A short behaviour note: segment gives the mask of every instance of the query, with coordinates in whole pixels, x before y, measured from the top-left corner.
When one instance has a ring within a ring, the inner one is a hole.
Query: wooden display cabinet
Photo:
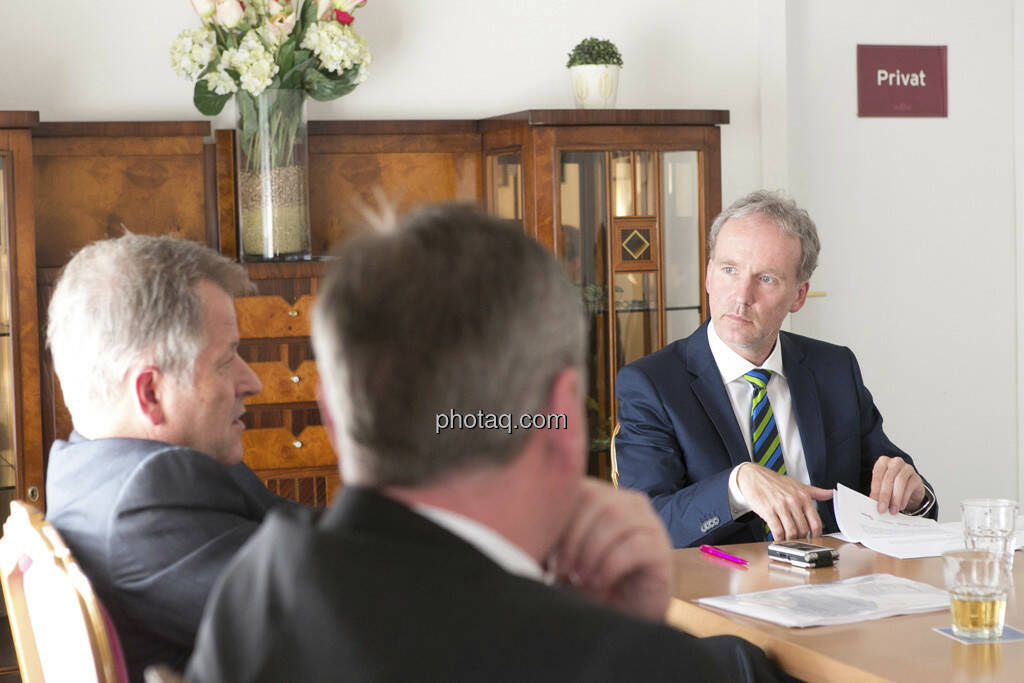
[[[494,213],[521,221],[525,231],[562,258],[588,307],[591,322],[589,412],[592,474],[608,476],[607,448],[614,414],[614,377],[618,367],[691,331],[703,318],[704,234],[721,205],[719,126],[728,122],[728,112],[687,110],[535,110],[480,120],[309,122],[310,194],[314,257],[325,256],[331,243],[353,235],[382,196],[402,212],[422,202],[477,201]],[[21,338],[36,335],[35,302],[21,302],[33,288],[32,205],[35,201],[40,320],[61,267],[74,250],[98,238],[120,235],[123,225],[137,233],[174,235],[200,241],[230,257],[236,256],[236,201],[232,131],[216,131],[211,142],[208,122],[43,123],[4,133],[17,163],[34,165],[34,173],[17,170],[17,219],[8,222],[18,233],[17,293]],[[240,351],[261,377],[265,390],[247,401],[245,459],[273,491],[312,504],[325,505],[341,482],[315,403],[316,369],[310,346],[308,313],[325,263],[314,262],[246,264],[258,293],[236,300],[242,341]],[[46,354],[42,374],[42,435],[23,409],[20,452],[33,453],[16,472],[21,486],[36,485],[41,495],[44,455],[55,438],[66,438],[72,427]],[[27,378],[38,361],[38,336],[34,346],[24,344],[13,366]],[[22,409],[41,382],[33,378],[12,385]]]
[[[26,500],[39,507],[44,505],[44,463],[40,419],[38,321],[35,293],[36,284],[32,130],[39,122],[38,111],[0,111],[0,523],[7,519],[11,499]],[[0,680],[20,680],[8,620],[3,617],[0,626]]]
[[[721,207],[720,125],[728,122],[728,111],[662,110],[532,110],[481,121],[485,204],[492,213],[522,222],[525,230],[559,255],[579,289],[590,317],[588,411],[592,475],[609,476],[608,450],[615,419],[614,380],[620,367],[690,333],[705,318],[704,275],[704,236]]]

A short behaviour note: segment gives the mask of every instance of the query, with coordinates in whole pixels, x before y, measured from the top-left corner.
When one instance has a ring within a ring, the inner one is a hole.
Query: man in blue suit
[[[862,378],[856,359],[850,349],[779,330],[785,317],[803,306],[820,247],[815,225],[807,213],[782,194],[758,191],[736,201],[713,222],[708,241],[709,257],[706,280],[711,316],[696,332],[622,368],[615,382],[620,430],[615,442],[620,484],[646,492],[664,521],[677,548],[705,543],[733,543],[800,538],[838,530],[830,500],[838,482],[878,500],[878,509],[936,517],[935,496],[906,453],[893,444],[882,430],[882,419]]]

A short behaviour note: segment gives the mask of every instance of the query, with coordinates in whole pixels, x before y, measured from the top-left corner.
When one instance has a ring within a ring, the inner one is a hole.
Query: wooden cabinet
[[[34,213],[32,129],[38,124],[38,112],[0,112],[0,520],[7,517],[9,499],[16,498],[43,505],[44,479],[39,394],[39,343],[35,286],[36,266]]]
[[[309,122],[310,190],[314,258],[325,256],[332,242],[352,235],[384,198],[400,212],[427,201],[476,201],[496,214],[520,220],[527,232],[560,256],[577,285],[591,315],[589,415],[593,474],[608,475],[607,446],[612,425],[615,371],[622,365],[692,330],[703,317],[704,232],[721,206],[719,125],[728,123],[728,112],[677,110],[535,110],[482,120]],[[10,224],[18,229],[18,299],[32,291],[32,235],[20,236],[32,220],[33,198],[37,220],[39,303],[43,315],[60,268],[74,250],[95,239],[121,234],[122,224],[137,233],[172,234],[200,241],[233,258],[235,251],[236,212],[232,131],[216,131],[211,142],[208,122],[45,123],[17,134],[21,164],[35,165],[18,184],[18,210],[29,214]],[[309,312],[325,262],[247,264],[258,294],[236,300],[244,357],[260,375],[264,391],[246,401],[245,461],[278,493],[310,504],[325,505],[341,482],[315,403],[316,369],[309,340]],[[22,381],[22,403],[42,384],[42,452],[72,429],[46,354],[40,381]],[[36,336],[34,301],[18,310],[23,332]],[[23,475],[41,487],[44,459],[36,452],[36,464],[24,468]],[[39,427],[22,426],[29,452],[39,445]],[[36,356],[23,356],[14,366],[29,373]]]
[[[340,484],[338,465],[316,405],[316,387],[318,376],[309,337],[311,307],[324,262],[248,264],[247,269],[258,290],[256,295],[235,299],[241,342],[239,352],[259,376],[263,386],[260,393],[246,400],[246,430],[243,434],[244,460],[267,484],[272,491],[305,504],[323,506],[329,502]]]
[[[614,381],[618,368],[691,332],[706,317],[704,290],[704,234],[721,207],[720,124],[728,123],[727,111],[640,110],[543,110],[526,111],[481,121],[485,206],[496,215],[522,221],[525,230],[556,253],[566,266],[585,303],[590,320],[589,381],[587,404],[591,454],[590,471],[600,476],[609,475],[608,448],[615,421]]]

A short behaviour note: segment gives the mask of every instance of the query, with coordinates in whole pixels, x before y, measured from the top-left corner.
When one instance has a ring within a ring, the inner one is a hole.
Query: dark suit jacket
[[[370,491],[349,487],[318,521],[310,514],[274,513],[222,577],[207,608],[185,680],[194,682],[361,681],[384,683],[395,681],[726,681],[775,680],[778,674],[756,647],[734,637],[698,639],[665,626],[635,619],[585,600],[574,593],[510,574],[468,543],[398,503]]]
[[[732,468],[751,459],[708,342],[707,322],[691,335],[622,368],[615,381],[620,430],[615,442],[620,485],[645,491],[665,522],[676,547],[764,540],[763,521],[750,513],[733,522],[728,500],[728,478]],[[913,464],[912,459],[889,440],[882,428],[882,419],[862,378],[856,359],[848,348],[780,331],[781,352],[811,484],[828,490],[840,483],[866,494],[870,489],[872,468],[879,455],[898,456]],[[817,503],[825,534],[838,531],[831,500]],[[934,518],[938,512],[935,504],[928,515]]]
[[[121,639],[132,681],[141,681],[145,665],[164,662],[181,671],[191,652],[205,602],[219,574],[260,523],[268,509],[282,503],[295,504],[271,494],[253,472],[243,464],[225,468],[210,457],[193,450],[161,442],[122,438],[89,440],[73,432],[69,441],[55,441],[50,454],[47,478],[47,517],[59,530],[113,618]]]

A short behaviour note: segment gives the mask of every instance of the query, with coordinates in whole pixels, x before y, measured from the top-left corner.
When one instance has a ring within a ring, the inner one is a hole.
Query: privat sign
[[[947,117],[947,46],[869,45],[857,45],[857,60],[858,117]]]

